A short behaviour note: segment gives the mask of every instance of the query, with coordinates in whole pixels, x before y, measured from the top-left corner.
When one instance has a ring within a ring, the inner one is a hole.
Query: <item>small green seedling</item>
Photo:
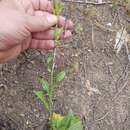
[[[52,120],[52,122],[53,130],[83,130],[83,126],[81,121],[79,117],[75,115],[73,114],[75,113],[69,112],[66,116],[62,116],[59,114],[53,113]]]
[[[54,101],[55,91],[60,82],[63,81],[66,75],[66,73],[63,69],[62,71],[56,70],[55,64],[56,54],[56,47],[53,52],[48,57],[46,61],[46,64],[49,75],[50,75],[48,79],[44,79],[43,77],[39,77],[38,80],[38,81],[42,86],[42,90],[38,91],[34,91],[35,94],[40,100],[44,106],[44,107],[49,114],[49,126],[50,130],[83,130],[82,123],[79,117],[73,114],[74,113],[69,113],[69,114],[65,116],[61,116],[60,114],[56,114],[54,111]],[[53,0],[53,12],[58,18],[63,9],[63,6],[60,0]],[[55,45],[57,46],[61,45],[60,37],[63,32],[65,31],[64,28],[58,28],[58,25],[56,25],[55,30],[54,36],[55,38]]]
[[[59,16],[63,10],[64,7],[61,1],[59,0],[53,0],[53,13],[57,16]]]

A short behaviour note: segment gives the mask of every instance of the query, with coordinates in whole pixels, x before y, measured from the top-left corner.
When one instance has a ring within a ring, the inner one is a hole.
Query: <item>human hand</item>
[[[10,60],[16,57],[22,52],[27,49],[31,48],[38,49],[52,49],[55,47],[54,44],[54,31],[52,27],[58,23],[59,26],[64,27],[66,23],[66,28],[69,30],[65,31],[65,35],[60,37],[65,38],[71,36],[71,31],[68,29],[72,29],[73,23],[69,20],[68,19],[65,23],[65,18],[61,16],[60,17],[59,19],[54,15],[50,12],[52,12],[52,5],[50,1],[46,0],[2,0],[0,3],[0,63],[2,63]]]

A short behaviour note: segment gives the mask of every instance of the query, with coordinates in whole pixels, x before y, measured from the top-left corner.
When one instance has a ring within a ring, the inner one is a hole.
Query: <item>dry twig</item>
[[[72,0],[65,0],[62,2],[70,2],[74,3],[85,4],[98,5],[111,4],[113,3],[109,1],[107,2],[103,2],[99,3],[95,2],[91,2],[86,0],[85,1],[79,0],[76,1]]]
[[[92,48],[95,48],[95,44],[94,35],[94,25],[92,23]]]

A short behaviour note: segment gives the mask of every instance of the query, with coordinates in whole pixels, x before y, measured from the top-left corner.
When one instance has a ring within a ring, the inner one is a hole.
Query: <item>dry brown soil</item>
[[[117,55],[114,50],[116,32],[124,26],[129,31],[129,24],[126,19],[130,17],[126,15],[124,8],[117,6],[115,11],[110,4],[100,5],[77,4],[65,3],[67,14],[74,21],[76,30],[79,31],[74,31],[73,38],[64,42],[65,46],[64,48],[59,48],[57,55],[57,67],[61,68],[62,67],[74,66],[74,73],[67,76],[60,86],[56,93],[55,111],[62,114],[71,110],[80,115],[84,122],[85,126],[85,130],[130,130],[130,69],[125,48],[122,48],[121,52]],[[15,61],[0,66],[0,130],[45,130],[47,118],[47,114],[39,100],[34,96],[33,90],[39,89],[41,87],[37,82],[37,76],[48,76],[45,65],[45,60],[47,56],[47,52],[41,52],[34,50],[30,50],[20,56]],[[81,24],[79,29],[76,24]],[[108,23],[112,23],[112,26],[109,26]]]

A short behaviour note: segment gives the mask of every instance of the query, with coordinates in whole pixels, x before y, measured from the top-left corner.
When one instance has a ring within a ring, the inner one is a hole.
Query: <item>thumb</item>
[[[28,28],[30,32],[35,32],[44,31],[48,29],[56,24],[57,24],[58,20],[57,16],[50,14],[42,16],[33,16],[27,15],[27,28]]]

